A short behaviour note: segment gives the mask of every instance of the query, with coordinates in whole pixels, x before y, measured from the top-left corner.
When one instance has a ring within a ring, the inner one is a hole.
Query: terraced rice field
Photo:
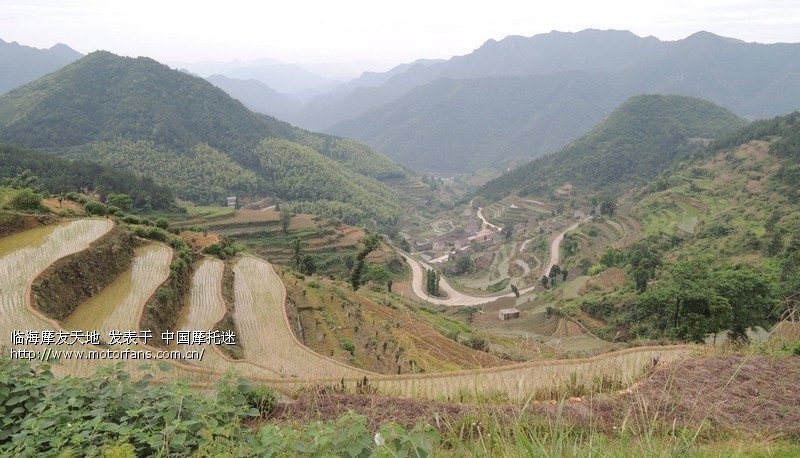
[[[105,288],[101,292],[79,306],[64,322],[64,327],[68,330],[98,331],[104,340],[111,331],[138,331],[143,307],[147,300],[167,278],[170,271],[169,266],[172,259],[172,250],[164,245],[153,243],[136,249],[134,259],[131,268],[118,277],[114,282]]]
[[[684,357],[690,351],[689,347],[638,348],[586,359],[526,363],[488,369],[408,376],[380,376],[349,367],[311,351],[294,338],[284,310],[285,290],[279,277],[268,263],[255,257],[245,257],[235,263],[235,315],[246,357],[246,361],[234,362],[213,351],[206,351],[204,361],[179,363],[164,377],[184,379],[204,386],[218,378],[225,371],[234,370],[287,390],[318,382],[335,383],[343,377],[351,381],[369,375],[370,383],[382,393],[431,398],[456,398],[459,393],[505,393],[510,399],[523,399],[536,390],[542,390],[565,382],[577,374],[579,380],[612,379],[628,384],[649,365],[655,355],[665,362]],[[48,266],[60,258],[81,250],[110,230],[113,224],[106,220],[80,220],[37,229],[0,239],[0,330],[7,337],[15,330],[60,330],[60,325],[40,315],[30,307],[28,288],[33,279]],[[81,307],[67,321],[82,327],[136,330],[140,311],[147,299],[168,275],[171,250],[162,245],[153,244],[140,249],[130,271]],[[211,329],[224,312],[221,290],[222,262],[207,259],[199,265],[193,280],[193,290],[178,326],[193,329]],[[93,370],[99,363],[118,361],[63,361],[57,368],[57,374],[84,374]],[[102,302],[104,296],[116,305],[107,313],[91,302]],[[562,330],[559,322],[553,332],[569,335],[572,331],[567,324]],[[143,361],[127,361],[126,369],[133,372]],[[41,346],[14,344],[15,349],[27,348],[41,350]],[[126,275],[130,275],[130,287],[124,285]]]
[[[316,378],[328,376],[363,376],[366,372],[346,366],[315,353],[299,343],[292,333],[284,310],[285,290],[279,277],[269,263],[254,257],[246,257],[239,260],[233,268],[234,273],[235,307],[234,317],[244,349],[245,358],[259,365],[273,369],[283,376]]]
[[[222,280],[225,266],[223,262],[215,259],[205,259],[198,264],[193,277],[191,290],[188,300],[176,325],[176,331],[201,331],[214,330],[216,325],[223,317],[226,311],[222,291]],[[271,378],[280,376],[277,372],[264,367],[258,366],[247,361],[235,361],[222,354],[214,345],[196,345],[190,346],[178,345],[174,340],[168,348],[184,352],[188,350],[204,350],[202,362],[196,363],[200,367],[210,369],[218,373],[224,373],[230,371],[238,371],[243,375],[252,377]]]
[[[370,379],[370,384],[378,388],[380,392],[399,396],[458,400],[461,393],[491,395],[501,392],[511,400],[524,401],[535,392],[546,392],[554,387],[566,385],[573,377],[580,383],[590,384],[599,380],[612,381],[621,385],[630,385],[646,370],[653,366],[653,358],[657,358],[661,362],[670,362],[687,357],[691,351],[690,347],[684,346],[654,348],[638,348],[577,360],[542,361],[512,365],[483,371],[465,371],[440,374],[427,374],[411,376],[378,377]]]
[[[63,257],[82,250],[113,228],[113,223],[106,220],[82,220],[41,227],[0,239],[0,317],[0,333],[6,339],[15,331],[38,330],[58,330],[57,324],[36,312],[30,307],[28,298],[30,285],[34,278],[51,264]],[[15,345],[16,348],[28,347]]]

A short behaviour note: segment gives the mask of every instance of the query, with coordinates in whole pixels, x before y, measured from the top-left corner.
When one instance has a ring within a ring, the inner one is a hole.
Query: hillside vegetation
[[[609,247],[591,271],[599,273],[609,268],[623,268],[628,278],[627,284],[611,291],[601,287],[587,288],[578,304],[583,311],[606,322],[606,327],[600,331],[604,337],[651,338],[702,341],[724,335],[735,340],[747,340],[756,327],[770,328],[779,320],[797,318],[800,302],[800,196],[797,191],[800,180],[800,115],[794,114],[754,123],[717,140],[695,157],[677,164],[648,185],[631,191],[619,200],[619,222],[631,217],[642,224],[639,240],[626,246]]]
[[[113,194],[123,194],[130,197],[132,208],[139,210],[163,210],[175,207],[175,201],[171,190],[164,186],[157,185],[152,178],[144,178],[107,165],[102,165],[85,160],[71,160],[55,157],[38,151],[0,145],[0,184],[5,183],[14,187],[28,187],[38,191],[44,191],[54,194],[64,194],[74,192],[85,192],[96,193],[102,200]]]
[[[477,191],[477,195],[496,200],[512,193],[546,196],[568,182],[580,192],[618,193],[634,186],[647,183],[677,160],[686,157],[703,146],[704,140],[716,138],[743,125],[744,121],[725,109],[704,100],[682,96],[642,95],[631,98],[621,105],[600,124],[559,152],[533,161],[491,181]]]
[[[325,213],[389,224],[397,215],[398,208],[390,189],[374,180],[409,177],[406,171],[378,153],[355,141],[311,133],[269,117],[253,113],[206,81],[178,72],[147,58],[122,58],[106,52],[95,52],[60,70],[0,97],[0,140],[9,144],[45,150],[53,154],[92,160],[153,178],[158,183],[170,188],[178,197],[200,203],[221,203],[226,196],[234,195],[243,198],[275,197],[290,200],[312,193]],[[270,157],[273,152],[261,144],[266,138],[304,153],[291,164]],[[307,173],[289,189],[284,181],[274,179],[292,174],[286,167],[300,165]],[[381,197],[374,198],[357,197],[374,193]],[[331,171],[342,179],[332,180]],[[348,190],[341,193],[342,182]]]

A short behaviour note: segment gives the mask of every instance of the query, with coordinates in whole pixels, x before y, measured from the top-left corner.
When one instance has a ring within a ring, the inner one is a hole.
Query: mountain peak
[[[698,31],[687,37],[683,41],[696,43],[698,42],[719,43],[723,42],[730,43],[744,43],[744,41],[734,38],[726,37],[722,36],[706,31]]]

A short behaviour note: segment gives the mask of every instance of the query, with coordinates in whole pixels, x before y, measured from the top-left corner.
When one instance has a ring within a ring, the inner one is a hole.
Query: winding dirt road
[[[544,275],[549,275],[550,272],[553,266],[558,264],[560,259],[560,255],[559,251],[560,245],[563,240],[566,233],[575,229],[585,222],[590,220],[593,217],[589,216],[574,223],[554,238],[551,244],[551,252],[549,261],[544,270]]]
[[[444,277],[440,278],[439,286],[440,292],[446,294],[446,298],[429,296],[425,290],[425,270],[433,268],[432,266],[411,256],[410,254],[397,250],[412,268],[412,290],[416,296],[429,303],[448,306],[465,306],[485,304],[504,297],[513,297],[515,293],[487,296],[475,296],[463,293],[452,287]],[[551,268],[559,262],[559,247],[566,233],[575,229],[592,217],[588,217],[574,223],[554,238],[551,244],[551,254],[550,259],[544,270],[545,274],[549,274]],[[520,295],[535,290],[536,284],[527,288],[519,290]]]

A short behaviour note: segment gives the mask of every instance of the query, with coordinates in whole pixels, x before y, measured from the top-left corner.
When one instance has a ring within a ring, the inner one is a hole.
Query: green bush
[[[214,386],[216,397],[193,392],[186,382],[152,383],[159,371],[168,370],[168,364],[142,368],[145,374],[134,381],[121,364],[100,367],[92,376],[55,378],[47,365],[32,366],[29,362],[2,357],[0,361],[0,456],[95,456],[118,457],[149,456],[252,456],[264,457],[285,456],[428,456],[441,437],[430,425],[419,425],[411,431],[392,423],[379,426],[377,433],[369,428],[365,417],[349,412],[335,421],[310,423],[296,428],[263,424],[259,429],[252,429],[251,418],[267,415],[276,405],[275,392],[264,386],[252,386],[247,379],[226,377]]]
[[[102,216],[108,214],[108,207],[104,204],[94,201],[87,201],[84,205],[85,212],[90,215]]]
[[[36,193],[32,190],[28,188],[24,188],[15,191],[9,200],[8,207],[14,210],[27,212],[28,211],[34,212],[46,210],[46,207],[43,207],[42,202],[42,196]]]
[[[274,411],[277,406],[277,395],[273,389],[265,385],[257,385],[245,393],[244,396],[248,406],[258,410],[259,414],[262,418],[266,418]]]

